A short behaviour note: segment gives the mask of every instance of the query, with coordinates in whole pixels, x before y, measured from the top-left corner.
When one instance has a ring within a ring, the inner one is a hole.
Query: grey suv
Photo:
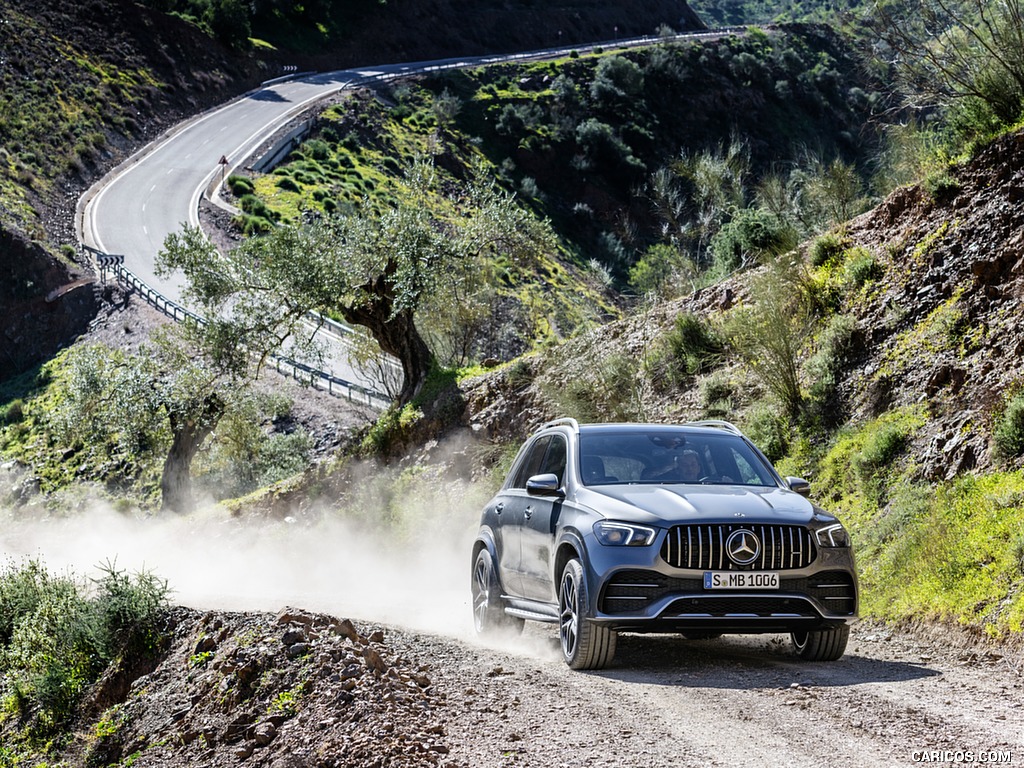
[[[839,520],[808,501],[809,484],[799,478],[781,478],[768,460],[737,428],[727,422],[707,421],[676,425],[622,424],[580,424],[569,418],[546,423],[522,446],[502,487],[484,508],[472,555],[471,585],[475,627],[479,634],[522,628],[524,619],[558,623],[564,660],[573,669],[600,669],[612,662],[618,632],[678,632],[688,638],[710,638],[726,633],[789,632],[797,654],[806,660],[834,660],[842,657],[858,608],[858,585],[849,537]]]

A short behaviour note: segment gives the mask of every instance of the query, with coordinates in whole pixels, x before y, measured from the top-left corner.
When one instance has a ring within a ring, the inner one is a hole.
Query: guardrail
[[[382,411],[393,402],[390,397],[358,384],[351,382],[285,356],[275,354],[271,356],[275,370],[282,374],[332,395],[345,398],[350,402],[357,402]],[[127,290],[137,293],[146,303],[177,322],[190,321],[203,325],[207,322],[205,318],[166,298],[121,264],[99,267],[105,278],[106,271],[112,271],[117,282]]]

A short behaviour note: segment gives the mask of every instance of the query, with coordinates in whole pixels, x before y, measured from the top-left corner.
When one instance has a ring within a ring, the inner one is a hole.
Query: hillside
[[[65,592],[17,631],[0,610],[0,663],[24,666],[0,685],[0,766],[343,766],[636,766],[771,765],[783,750],[793,765],[812,767],[837,758],[854,765],[910,764],[912,749],[1024,749],[1020,644],[1024,622],[1024,409],[1020,381],[1024,336],[1015,319],[1024,293],[1024,132],[1005,136],[941,175],[896,190],[869,211],[752,268],[695,289],[681,280],[674,300],[618,297],[623,318],[572,334],[551,334],[539,348],[460,382],[461,412],[449,430],[399,433],[387,461],[358,461],[349,453],[245,498],[190,516],[164,520],[134,506],[128,494],[106,505],[98,486],[136,468],[89,445],[87,463],[69,467],[74,451],[44,436],[45,468],[0,462],[1,540],[6,553],[53,551],[57,568],[99,551],[131,568],[167,567],[182,587],[160,611],[150,655],[116,655],[108,667],[60,642],[98,643],[98,629],[79,620]],[[546,419],[565,415],[591,420],[728,418],[740,424],[787,474],[809,477],[815,501],[842,516],[858,547],[866,620],[856,628],[848,657],[835,665],[797,665],[774,637],[701,640],[625,635],[617,667],[601,674],[572,674],[557,659],[557,633],[543,626],[490,648],[468,639],[467,533],[522,438]],[[171,122],[243,90],[273,65],[199,53],[206,40],[175,21],[165,46],[152,46],[153,15],[132,4],[101,1],[73,9],[42,3],[38,15],[2,6],[23,41],[41,28],[91,35],[76,42],[96,87],[75,104],[56,97],[79,80],[74,66],[52,68],[61,79],[37,86],[45,72],[22,63],[4,91],[26,99],[105,123],[83,105],[107,95],[115,128],[82,144],[78,163],[44,165],[50,134],[37,130],[14,157],[10,122],[1,124],[15,184],[6,188],[0,262],[16,268],[0,306],[10,374],[39,362],[73,337],[133,347],[161,321],[120,293],[94,291],[68,248],[75,191]],[[521,190],[535,182],[537,210],[571,220],[573,196],[585,197],[597,223],[568,230],[567,271],[539,284],[538,294],[571,291],[576,274],[604,301],[588,258],[623,205],[641,222],[645,208],[630,177],[564,161],[578,149],[547,145],[547,123],[539,121],[529,142],[484,129],[462,148],[483,153]],[[753,38],[705,48],[729,53],[716,91],[706,93],[691,127],[702,145],[737,103],[752,139],[763,125],[784,136],[785,101],[771,101],[787,58],[743,72]],[[469,84],[470,76],[424,81],[368,101],[382,121],[369,128],[349,100],[328,106],[333,129],[363,125],[369,150],[395,152],[378,126],[411,123],[422,141],[438,134],[423,100]],[[853,129],[871,104],[842,105],[854,88],[824,66],[806,84],[800,141],[822,129],[836,147],[857,153]],[[347,446],[366,424],[331,400],[291,389],[300,407],[255,429],[292,429],[299,418],[318,424],[321,458]],[[780,330],[796,341],[797,393],[789,403],[751,362],[749,330]],[[373,37],[337,57],[427,55],[445,40],[388,31],[380,19]],[[501,68],[479,86],[523,104],[548,95],[549,73],[537,71],[532,84]],[[604,117],[641,146],[681,113],[635,115],[609,106]],[[26,402],[0,403],[0,438],[13,441],[39,423],[29,393]],[[464,3],[388,3],[436,32],[425,20],[475,18]],[[28,590],[7,572],[0,577],[0,607],[17,606]],[[510,33],[505,43],[547,39],[551,26],[539,22]],[[113,49],[102,48],[97,9],[119,23]],[[761,167],[770,167],[782,141],[762,138],[754,145]],[[592,27],[567,3],[563,18],[596,35],[617,14]],[[530,346],[532,330],[496,349],[509,359]],[[54,43],[31,54],[69,62],[66,45]],[[833,42],[822,32],[807,55],[817,61]],[[636,240],[634,257],[659,228],[648,220]],[[461,115],[469,126],[487,122],[475,103]],[[58,468],[64,493],[39,493]],[[104,68],[124,54],[133,76]],[[649,172],[665,158],[635,153]],[[571,59],[575,77],[596,63]],[[452,150],[440,162],[464,173]],[[79,137],[54,129],[55,146]],[[229,610],[242,595],[259,606]],[[466,50],[484,43],[466,31]],[[62,395],[49,390],[40,411]]]
[[[523,7],[404,0],[376,8],[337,38],[318,41],[316,50],[269,46],[242,53],[225,47],[191,24],[127,0],[99,0],[85,5],[46,0],[27,6],[10,0],[0,1],[0,50],[0,86],[4,95],[0,119],[0,153],[7,161],[0,166],[0,262],[13,278],[0,289],[0,326],[6,339],[4,379],[44,360],[85,330],[101,301],[91,288],[43,301],[52,292],[90,275],[88,260],[78,252],[73,220],[76,201],[89,185],[137,149],[180,120],[233,97],[293,66],[321,69],[530,48],[578,40],[614,38],[616,28],[623,34],[653,34],[661,23],[677,24],[683,16],[696,23],[684,1],[648,0],[625,11],[586,1],[545,9],[543,23],[527,3]],[[550,25],[552,20],[564,22],[558,30]]]
[[[1024,343],[1014,312],[1024,294],[1024,245],[1021,233],[1024,219],[1017,203],[1024,191],[1024,133],[1015,133],[992,144],[971,161],[952,168],[941,192],[929,192],[924,184],[899,188],[876,207],[842,226],[842,251],[862,248],[878,269],[864,285],[842,285],[829,314],[854,317],[856,344],[843,360],[836,398],[830,405],[834,423],[863,423],[893,409],[926,406],[928,427],[917,433],[907,452],[918,455],[917,476],[930,480],[950,479],[968,470],[990,471],[998,465],[991,446],[992,431],[1006,400],[1016,392]],[[533,413],[514,437],[523,437],[533,425],[556,415],[557,406],[544,397],[543,382],[589,375],[578,370],[578,361],[620,355],[643,361],[679,314],[691,313],[714,320],[735,304],[761,300],[748,286],[749,277],[741,276],[603,327],[570,342],[553,357],[572,361],[563,363],[540,356],[481,380],[470,389],[474,423],[490,436],[506,435],[507,413]],[[652,419],[705,416],[708,403],[701,400],[701,384],[717,372],[685,378],[682,388],[659,392],[651,387],[641,407]],[[762,392],[735,366],[726,377],[735,377],[734,401],[725,416],[741,417]],[[810,261],[811,240],[801,250],[809,280],[827,280]],[[804,362],[820,347],[821,339],[807,339]],[[541,382],[518,388],[534,376]],[[831,271],[842,271],[843,263],[832,263]]]

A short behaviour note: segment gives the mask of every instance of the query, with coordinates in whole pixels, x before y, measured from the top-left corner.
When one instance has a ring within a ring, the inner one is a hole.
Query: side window
[[[525,488],[527,480],[531,477],[541,473],[541,466],[551,440],[551,436],[545,436],[538,439],[530,448],[523,460],[510,487],[515,488]]]
[[[567,448],[565,440],[561,435],[553,435],[543,465],[540,471],[543,474],[551,473],[556,475],[558,479],[559,485],[563,484],[566,465],[567,455]]]
[[[744,456],[733,450],[732,452],[734,461],[738,472],[740,476],[739,481],[745,484],[752,485],[762,484],[763,482],[761,478]]]

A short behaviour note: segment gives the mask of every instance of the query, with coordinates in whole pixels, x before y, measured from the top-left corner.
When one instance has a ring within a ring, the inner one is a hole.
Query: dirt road
[[[670,636],[623,635],[613,669],[597,673],[571,672],[557,656],[557,635],[553,627],[528,626],[515,651],[486,648],[448,640],[392,633],[391,644],[409,644],[408,653],[430,662],[433,684],[449,705],[440,710],[450,751],[446,765],[485,768],[492,766],[591,766],[626,767],[892,765],[938,764],[975,756],[975,762],[1024,764],[1024,694],[1019,657],[983,649],[951,646],[863,623],[855,629],[847,656],[837,663],[798,663],[783,636],[733,636],[711,641],[689,641]]]

